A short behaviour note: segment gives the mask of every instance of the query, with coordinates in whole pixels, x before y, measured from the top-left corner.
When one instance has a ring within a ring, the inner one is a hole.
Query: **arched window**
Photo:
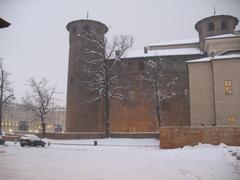
[[[222,30],[226,30],[227,28],[226,21],[222,21],[221,24],[221,28]]]
[[[83,26],[83,31],[88,34],[89,32],[90,34],[90,26],[87,24]]]
[[[171,105],[170,101],[167,100],[162,103],[162,107],[161,108],[163,112],[168,111],[171,109]]]
[[[139,62],[139,70],[144,70],[145,69],[145,65],[144,62]]]
[[[208,31],[214,31],[215,27],[213,22],[210,22],[208,25]]]

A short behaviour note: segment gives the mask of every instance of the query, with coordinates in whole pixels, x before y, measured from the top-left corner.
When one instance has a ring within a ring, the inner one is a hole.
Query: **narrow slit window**
[[[208,31],[214,31],[215,29],[214,23],[212,22],[211,21],[208,25]]]
[[[226,30],[226,23],[227,22],[223,21],[221,23],[221,28],[222,30]]]
[[[145,69],[145,65],[144,62],[139,62],[139,70],[144,70]]]
[[[232,81],[230,80],[225,80],[224,85],[225,95],[232,95]]]

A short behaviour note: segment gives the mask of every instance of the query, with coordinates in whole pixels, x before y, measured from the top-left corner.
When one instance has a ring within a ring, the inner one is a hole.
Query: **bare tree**
[[[13,88],[11,88],[9,80],[8,81],[9,74],[4,68],[2,63],[2,59],[0,59],[0,131],[2,128],[2,124],[3,110],[4,106],[9,103],[13,100],[14,100]]]
[[[110,42],[104,37],[100,36],[88,29],[88,33],[84,38],[93,45],[96,49],[94,50],[86,48],[85,53],[92,55],[97,58],[86,62],[84,69],[85,72],[89,75],[89,79],[83,83],[87,86],[90,95],[86,101],[87,103],[103,102],[104,122],[105,132],[108,137],[110,133],[110,122],[109,118],[110,106],[110,102],[112,98],[117,98],[121,99],[123,97],[121,93],[121,87],[118,85],[119,73],[117,73],[117,68],[121,61],[121,58],[128,49],[132,46],[133,42],[133,36],[127,36],[123,35],[116,37]]]
[[[45,137],[46,127],[46,119],[47,115],[51,110],[52,109],[53,97],[55,93],[56,87],[50,87],[48,86],[48,82],[47,80],[43,78],[42,80],[38,81],[33,78],[32,77],[29,81],[29,86],[31,89],[31,93],[26,93],[26,94],[22,99],[23,102],[26,107],[27,108],[31,110],[36,116],[40,118],[41,122],[42,130],[42,134],[43,138]]]
[[[174,96],[176,95],[176,83],[179,78],[179,76],[171,77],[167,77],[165,72],[164,74],[163,69],[163,67],[164,59],[160,58],[160,59],[153,61],[154,60],[149,60],[145,63],[147,67],[145,73],[141,78],[151,83],[151,89],[156,108],[156,113],[158,124],[158,126],[161,126],[162,117],[161,106],[163,102],[170,99]]]

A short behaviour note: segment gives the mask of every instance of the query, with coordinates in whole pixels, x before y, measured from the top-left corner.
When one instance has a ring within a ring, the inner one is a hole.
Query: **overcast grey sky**
[[[240,19],[240,0],[114,0],[17,0],[0,0],[0,16],[11,23],[11,27],[0,30],[0,57],[2,57],[5,65],[11,74],[10,79],[13,84],[18,102],[26,90],[26,80],[33,76],[40,80],[43,77],[47,78],[52,85],[57,85],[59,104],[65,106],[66,98],[67,76],[68,54],[69,43],[68,42],[68,32],[65,27],[67,23],[74,20],[86,18],[87,12],[89,10],[90,19],[98,20],[106,24],[109,28],[108,36],[120,34],[129,34],[134,36],[135,42],[133,49],[142,49],[144,45],[165,41],[198,38],[197,33],[194,28],[195,23],[202,18],[213,15],[213,7],[216,7],[217,14],[227,14],[232,15]]]

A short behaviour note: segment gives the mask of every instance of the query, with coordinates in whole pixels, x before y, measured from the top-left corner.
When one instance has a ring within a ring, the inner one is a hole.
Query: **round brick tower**
[[[103,118],[100,118],[99,105],[92,104],[88,104],[87,99],[89,91],[86,87],[86,84],[82,83],[89,80],[89,74],[85,70],[85,66],[87,62],[97,59],[96,55],[86,52],[87,49],[98,52],[99,50],[96,43],[91,42],[91,36],[89,36],[89,32],[93,33],[100,37],[104,38],[104,34],[108,31],[108,29],[105,24],[93,20],[86,19],[82,20],[78,20],[70,22],[66,27],[69,32],[69,40],[70,45],[69,52],[68,75],[67,96],[66,115],[65,132],[92,132],[103,131]]]
[[[208,17],[202,19],[195,24],[195,29],[197,30],[199,35],[200,49],[203,51],[205,37],[220,35],[225,34],[234,34],[234,30],[237,24],[238,24],[238,20],[237,18],[230,15],[216,15]]]

